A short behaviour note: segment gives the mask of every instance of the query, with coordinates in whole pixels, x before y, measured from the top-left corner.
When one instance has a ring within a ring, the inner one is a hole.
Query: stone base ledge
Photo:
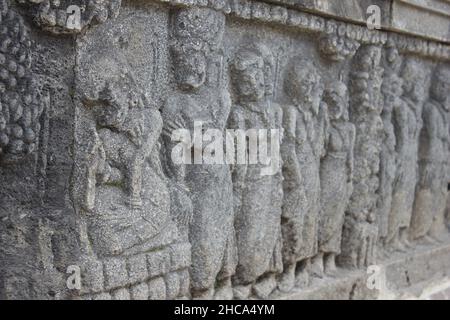
[[[413,249],[405,253],[395,253],[388,260],[380,261],[378,265],[372,266],[366,270],[347,271],[343,270],[334,278],[328,277],[321,279],[313,278],[311,286],[305,289],[297,289],[289,294],[277,294],[275,299],[298,300],[346,300],[379,299],[450,299],[450,236],[446,236],[441,243],[434,245],[418,245]],[[380,269],[378,280],[382,283],[384,274],[386,282],[379,284],[382,290],[370,289],[372,281],[376,278],[374,272]]]

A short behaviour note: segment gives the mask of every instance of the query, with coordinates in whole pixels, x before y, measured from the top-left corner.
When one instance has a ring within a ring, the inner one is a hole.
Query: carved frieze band
[[[385,44],[388,38],[388,32],[370,30],[364,26],[356,25],[330,19],[278,5],[252,0],[153,0],[157,2],[177,6],[189,7],[194,6],[211,8],[228,15],[248,20],[252,20],[279,25],[283,25],[304,32],[322,33],[331,38],[343,38],[352,51],[356,42],[363,44]],[[21,3],[27,5],[35,23],[43,29],[56,34],[79,33],[90,25],[103,22],[118,15],[121,4],[121,0],[111,0],[99,2],[92,0],[67,1],[65,5],[60,4],[56,7],[54,3],[47,0],[36,1],[32,0],[22,0]],[[396,43],[401,53],[411,54],[443,60],[450,60],[450,47],[441,43],[400,34],[393,33],[389,35]],[[75,28],[66,25],[69,13],[61,8],[68,8],[73,5],[80,7],[80,25]]]

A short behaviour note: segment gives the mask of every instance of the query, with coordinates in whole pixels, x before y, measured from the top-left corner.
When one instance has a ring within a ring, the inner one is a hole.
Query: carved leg
[[[311,260],[312,259],[308,258],[298,263],[298,265],[296,273],[295,285],[300,288],[304,288],[308,286],[310,281],[311,264]]]
[[[319,278],[323,278],[324,274],[324,253],[322,252],[320,252],[312,259],[311,274],[312,275]]]
[[[409,249],[413,248],[413,246],[410,242],[408,238],[408,229],[406,228],[402,228],[400,231],[400,241],[405,248],[405,249]]]
[[[362,240],[360,245],[359,247],[359,251],[357,257],[357,268],[361,268],[364,267],[367,259],[368,249],[368,241],[367,236],[363,236],[361,240]]]
[[[426,235],[418,239],[418,243],[422,245],[427,245],[425,246],[432,245],[436,245],[437,243],[437,241],[429,235]]]
[[[337,269],[335,261],[336,259],[336,254],[334,253],[328,253],[324,255],[324,270],[327,275],[332,277],[336,276],[337,273]]]
[[[142,207],[141,191],[142,187],[142,169],[144,161],[140,157],[136,157],[131,165],[129,175],[129,182],[130,206],[135,209],[141,209]]]
[[[386,238],[384,237],[380,238],[379,239],[377,245],[377,255],[378,259],[382,260],[386,259],[389,255],[389,250],[387,249]]]
[[[94,167],[89,167],[87,170],[86,185],[85,198],[85,202],[84,206],[86,211],[91,211],[94,209],[95,205],[96,182],[96,173],[97,169],[96,166],[92,166]]]
[[[393,251],[398,252],[406,252],[406,249],[400,240],[400,235],[398,232],[391,241],[390,243],[390,247]]]
[[[278,287],[279,290],[285,293],[292,291],[295,285],[295,275],[296,263],[291,263],[293,264],[285,265],[284,271],[281,277]]]
[[[254,294],[260,299],[268,299],[272,292],[276,289],[277,285],[274,272],[264,276],[257,280],[253,287]]]
[[[249,299],[252,289],[252,284],[247,284],[249,285],[238,285],[233,288],[233,293],[234,299],[240,300],[244,300]]]
[[[377,235],[373,233],[370,233],[368,240],[368,252],[366,264],[365,266],[368,266],[376,264],[377,246],[376,243]]]

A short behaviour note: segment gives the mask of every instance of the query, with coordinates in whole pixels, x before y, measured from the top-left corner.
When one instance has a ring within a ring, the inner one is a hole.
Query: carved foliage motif
[[[352,57],[360,46],[360,43],[345,36],[339,36],[335,34],[329,34],[322,37],[319,41],[319,52],[325,57],[333,61],[339,62]]]
[[[380,115],[382,110],[381,87],[381,82],[383,70],[380,66],[381,48],[377,46],[362,46],[353,59],[352,72],[350,76],[350,118],[356,127],[356,135],[354,157],[355,168],[354,175],[354,189],[347,212],[343,233],[342,253],[340,257],[340,263],[349,267],[360,267],[372,264],[375,258],[375,246],[377,238],[378,228],[376,224],[377,218],[377,191],[379,187],[379,162],[383,133],[383,125]]]
[[[37,140],[40,128],[39,119],[43,106],[40,102],[40,97],[32,70],[32,43],[21,16],[11,9],[6,0],[1,0],[0,5],[0,99],[0,162],[17,162],[35,150],[37,146]]]

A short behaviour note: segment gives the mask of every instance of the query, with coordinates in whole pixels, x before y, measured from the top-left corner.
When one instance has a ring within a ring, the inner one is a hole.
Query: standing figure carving
[[[166,136],[165,151],[166,157],[170,160],[174,144],[170,137],[175,129],[187,129],[194,133],[194,122],[202,122],[202,129],[216,129],[224,133],[231,108],[231,101],[228,90],[223,80],[221,46],[225,23],[225,18],[222,14],[210,9],[190,8],[172,12],[172,35],[171,52],[175,81],[179,90],[169,97],[162,111]],[[230,299],[233,295],[231,283],[231,278],[234,273],[236,260],[234,232],[233,193],[231,175],[229,167],[223,164],[207,164],[197,163],[190,165],[179,165],[171,164],[172,178],[185,185],[192,202],[193,215],[189,230],[189,239],[192,246],[191,287],[192,296],[199,299],[206,298]],[[203,153],[204,150],[194,150],[193,153]]]
[[[425,103],[423,113],[423,128],[420,135],[419,156],[419,181],[417,189],[413,215],[411,223],[411,239],[421,239],[427,242],[433,242],[439,236],[436,231],[442,229],[443,223],[442,218],[445,212],[448,180],[445,173],[448,159],[449,127],[449,112],[450,71],[447,65],[439,65],[436,69],[431,82],[429,100]]]
[[[403,93],[402,100],[394,106],[393,115],[393,120],[396,137],[396,176],[394,182],[391,211],[389,219],[387,240],[391,249],[403,251],[407,249],[410,245],[408,239],[408,230],[410,225],[413,208],[417,178],[417,170],[419,134],[422,127],[422,114],[425,82],[424,69],[414,60],[410,59],[405,61],[401,71],[401,75],[403,82]]]
[[[281,217],[282,195],[282,181],[281,166],[269,174],[265,174],[266,164],[236,164],[232,172],[235,202],[235,222],[238,256],[238,263],[234,280],[234,286],[235,298],[248,298],[252,293],[259,298],[268,298],[269,294],[276,288],[276,275],[282,271],[281,248]],[[261,44],[251,44],[240,49],[231,65],[231,74],[236,96],[236,103],[233,107],[229,122],[229,128],[233,129],[248,130],[261,129],[269,131],[271,135],[275,133],[270,131],[274,129],[282,131],[282,110],[277,104],[272,102],[273,97],[274,75],[275,64],[273,55],[267,47]],[[281,157],[279,150],[271,149],[276,147],[271,143],[267,151],[271,158],[271,165],[280,164],[272,157]],[[281,139],[279,133],[274,139]],[[248,145],[245,153],[250,153]]]
[[[381,88],[383,71],[380,66],[381,54],[381,48],[373,45],[367,45],[360,48],[353,59],[352,67],[353,69],[350,75],[350,118],[356,129],[356,133],[354,157],[353,193],[347,209],[343,232],[342,252],[338,259],[339,264],[351,268],[360,268],[374,263],[376,252],[376,242],[378,235],[377,217],[376,213],[378,200],[377,193],[379,186],[379,167],[381,146],[384,132],[383,123],[380,115],[382,110]]]
[[[327,104],[330,118],[330,125],[328,128],[327,137],[326,154],[321,163],[320,169],[321,201],[321,207],[319,223],[319,253],[314,259],[314,272],[321,278],[324,272],[328,275],[334,275],[337,271],[335,262],[337,255],[341,253],[342,232],[345,215],[345,210],[353,190],[353,152],[355,137],[355,126],[349,122],[348,107],[348,94],[346,85],[340,81],[336,81],[331,83],[324,93],[324,102]]]
[[[285,107],[283,119],[285,136],[282,146],[284,189],[283,214],[282,221],[284,273],[279,287],[281,291],[290,291],[294,285],[301,286],[308,286],[311,269],[311,260],[318,252],[318,222],[320,207],[320,160],[325,154],[325,139],[328,123],[328,117],[326,105],[322,103],[323,85],[317,69],[310,61],[306,61],[300,58],[294,58],[288,68],[285,80],[285,91],[291,99],[292,104]]]
[[[403,82],[398,74],[401,63],[399,54],[394,44],[389,43],[384,52],[384,77],[381,90],[383,95],[383,109],[381,116],[383,122],[384,136],[380,157],[380,183],[378,205],[378,237],[379,253],[382,257],[385,252],[386,254],[389,220],[391,212],[393,187],[396,170],[396,139],[393,121],[393,111],[396,106],[403,103],[401,99]]]

